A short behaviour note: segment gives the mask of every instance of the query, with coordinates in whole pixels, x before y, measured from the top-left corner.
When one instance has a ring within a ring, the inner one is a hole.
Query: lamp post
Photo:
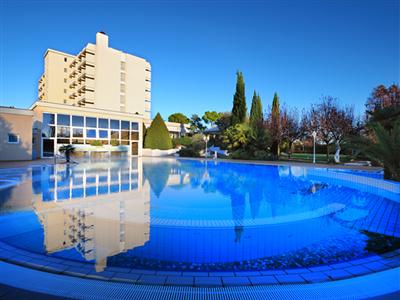
[[[206,144],[205,151],[205,158],[207,158],[207,152],[209,136],[208,135],[204,135],[203,138]]]
[[[317,163],[316,162],[316,152],[315,154],[316,150],[316,135],[317,135],[316,131],[314,131],[312,132],[313,140],[313,164]]]

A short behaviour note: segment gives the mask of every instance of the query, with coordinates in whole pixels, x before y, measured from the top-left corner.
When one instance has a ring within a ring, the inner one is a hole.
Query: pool
[[[127,160],[82,162],[78,164],[39,165],[26,168],[0,169],[0,205],[0,256],[3,260],[43,270],[86,277],[97,276],[112,280],[118,273],[121,279],[138,281],[140,273],[152,283],[166,283],[168,276],[190,276],[198,278],[209,276],[268,275],[284,276],[320,270],[327,280],[339,279],[332,270],[343,269],[351,276],[363,275],[367,272],[357,274],[354,267],[373,262],[391,268],[400,265],[400,259],[395,255],[400,254],[400,199],[399,184],[383,180],[380,174],[294,166],[276,166],[204,160],[140,158]],[[378,271],[366,265],[368,272]],[[305,274],[302,281],[310,282]]]

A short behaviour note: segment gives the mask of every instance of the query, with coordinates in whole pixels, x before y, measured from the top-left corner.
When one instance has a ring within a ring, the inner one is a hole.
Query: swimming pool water
[[[0,169],[0,181],[15,182],[14,186],[0,189],[0,241],[18,248],[67,260],[93,264],[98,272],[112,266],[164,270],[222,271],[229,270],[262,270],[312,266],[349,260],[377,253],[383,253],[400,247],[400,195],[390,190],[391,185],[374,175],[368,173],[289,166],[273,166],[224,162],[178,159],[137,158],[131,160],[33,166],[28,168]]]

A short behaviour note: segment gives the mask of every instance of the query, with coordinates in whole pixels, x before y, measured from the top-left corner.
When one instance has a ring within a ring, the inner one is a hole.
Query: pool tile
[[[305,279],[301,277],[302,276],[295,274],[291,274],[293,275],[276,275],[275,277],[279,282],[279,283],[283,284],[296,283],[306,283]]]
[[[174,271],[158,271],[157,270],[156,275],[160,275],[175,276],[182,276],[182,272]]]
[[[227,286],[236,285],[234,286],[243,285],[251,285],[251,283],[249,279],[249,277],[243,276],[241,277],[222,277],[222,279],[223,285]]]
[[[376,272],[388,269],[389,266],[388,266],[381,262],[377,261],[373,262],[372,262],[362,265],[365,267]]]
[[[166,281],[165,283],[166,285],[181,286],[193,286],[194,282],[194,277],[186,276],[168,276]]]
[[[100,272],[92,271],[87,274],[86,277],[90,278],[101,279],[107,279],[107,280],[113,277],[115,273],[114,272],[106,271]]]
[[[332,264],[329,266],[332,267],[334,269],[342,269],[353,266],[349,263],[345,262],[342,263]]]
[[[76,267],[70,266],[72,267],[69,267],[65,270],[62,273],[70,275],[83,277],[83,276],[87,275],[90,271],[90,270],[86,268],[82,268]]]
[[[208,277],[209,275],[209,273],[207,272],[182,272],[182,276],[186,276],[199,277]]]
[[[253,285],[266,285],[277,284],[279,283],[277,279],[273,276],[269,276],[267,275],[265,276],[255,276],[249,277],[249,279]]]
[[[140,277],[140,275],[139,274],[129,273],[114,273],[113,277],[110,279],[113,281],[120,281],[131,282],[136,283],[136,282]]]
[[[140,274],[151,275],[155,275],[156,273],[156,271],[155,270],[135,269],[131,269],[130,273]]]
[[[228,276],[232,277],[236,275],[235,274],[234,272],[209,272],[209,276],[218,276],[223,277]]]
[[[319,272],[315,272],[317,273],[309,273],[301,274],[302,277],[308,282],[315,283],[319,282],[330,281],[331,279],[326,274]]]
[[[286,272],[282,270],[270,270],[266,271],[260,271],[261,275],[286,275]]]
[[[194,285],[197,286],[207,286],[212,287],[210,286],[217,287],[222,286],[222,284],[221,277],[217,277],[212,276],[208,277],[195,277]]]
[[[359,266],[355,266],[344,269],[346,271],[354,275],[362,275],[366,274],[371,273],[371,270],[363,266],[357,265]]]
[[[354,276],[350,273],[342,269],[338,269],[338,270],[327,271],[323,272],[331,278],[331,279],[336,280],[344,279],[349,278]]]
[[[43,267],[42,270],[48,272],[56,273],[60,273],[66,270],[68,267],[62,264],[50,263],[50,264]]]
[[[307,268],[311,271],[314,272],[318,272],[332,270],[332,267],[328,266],[316,266],[318,267],[313,267]]]
[[[138,279],[136,283],[139,284],[149,284],[164,285],[165,281],[166,283],[167,276],[163,276],[151,275],[144,274],[146,275],[143,275]]]
[[[309,269],[303,268],[298,268],[296,269],[287,269],[284,271],[288,274],[296,274],[309,273],[310,271]]]
[[[114,267],[108,267],[104,270],[107,271],[119,273],[130,273],[131,271],[131,269],[130,268]]]
[[[244,276],[259,276],[262,274],[258,271],[245,271],[241,272],[235,272],[235,275],[239,277]]]

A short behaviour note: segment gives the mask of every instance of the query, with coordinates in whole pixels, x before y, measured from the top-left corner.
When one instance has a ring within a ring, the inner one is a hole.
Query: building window
[[[121,129],[125,130],[129,130],[129,121],[121,121]]]
[[[11,134],[13,133],[8,133],[8,143],[11,144],[19,144],[19,135]]]
[[[125,70],[125,66],[126,66],[125,62],[121,62],[121,70]]]
[[[94,129],[87,129],[86,132],[86,137],[89,138],[96,138],[96,130]]]
[[[138,131],[139,129],[139,124],[136,122],[131,122],[131,130]]]
[[[72,125],[74,126],[83,127],[84,125],[84,117],[82,116],[74,116],[73,114],[72,119]]]
[[[131,132],[131,140],[139,140],[139,132]]]
[[[97,128],[97,119],[93,117],[86,117],[86,127],[90,127]]]
[[[99,138],[102,138],[107,139],[108,137],[108,130],[99,130]]]
[[[62,137],[69,138],[70,136],[70,129],[69,127],[59,126],[57,128],[57,137]]]
[[[67,62],[67,58],[65,56],[64,61],[65,62]]]
[[[100,118],[99,121],[99,128],[104,128],[108,129],[109,127],[108,119],[104,119]]]
[[[83,129],[81,128],[73,128],[73,137],[78,137],[83,138]]]
[[[55,127],[53,126],[46,125],[42,126],[42,137],[48,138],[52,137],[55,137]]]
[[[70,124],[70,115],[60,114],[58,114],[57,117],[57,125],[62,125],[69,126]]]
[[[66,77],[65,79],[64,77],[64,83],[68,82],[67,81]]]
[[[121,131],[121,139],[125,140],[129,140],[129,131]]]
[[[55,124],[55,116],[54,114],[44,113],[43,114],[43,125],[54,124]]]
[[[68,90],[64,89],[64,93],[67,93],[67,91]]]
[[[119,131],[117,131],[111,130],[111,139],[114,139],[119,140]]]
[[[64,68],[64,72],[66,73],[67,72],[67,68]]]
[[[111,129],[118,129],[119,131],[120,127],[120,123],[119,120],[110,120]]]

